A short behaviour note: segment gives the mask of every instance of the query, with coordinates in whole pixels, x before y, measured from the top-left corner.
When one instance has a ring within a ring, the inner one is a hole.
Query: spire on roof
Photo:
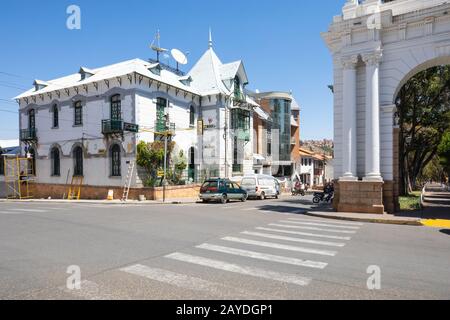
[[[212,32],[210,27],[209,30],[209,41],[208,48],[211,49],[212,49],[213,45],[212,36]]]

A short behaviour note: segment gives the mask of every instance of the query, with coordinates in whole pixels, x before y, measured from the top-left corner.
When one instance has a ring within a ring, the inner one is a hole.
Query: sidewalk
[[[331,219],[338,220],[343,220],[350,221],[371,223],[386,224],[402,225],[417,226],[423,226],[420,217],[407,217],[397,216],[389,214],[382,214],[384,215],[376,214],[348,213],[338,212],[318,212],[313,211],[304,213],[304,215],[315,217]]]

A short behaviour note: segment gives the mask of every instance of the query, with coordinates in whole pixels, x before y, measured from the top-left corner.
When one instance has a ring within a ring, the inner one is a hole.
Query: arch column
[[[381,49],[375,52],[363,55],[362,58],[366,65],[366,98],[365,121],[365,174],[364,181],[383,181],[380,169],[380,125],[379,80],[379,67],[382,56]]]
[[[358,179],[356,175],[357,169],[357,157],[356,138],[357,140],[356,131],[357,127],[356,80],[356,68],[358,61],[358,55],[351,56],[342,58],[341,62],[343,67],[343,165],[344,175],[339,179],[342,181],[355,181]]]

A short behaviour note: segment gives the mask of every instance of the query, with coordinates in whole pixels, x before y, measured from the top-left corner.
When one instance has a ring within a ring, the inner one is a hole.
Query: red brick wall
[[[31,191],[33,198],[40,199],[46,199],[50,197],[53,199],[63,199],[64,195],[66,198],[70,187],[66,185],[50,184],[35,184],[31,186]],[[120,200],[123,193],[123,188],[117,187],[83,186],[81,190],[81,199],[90,200],[106,200],[108,195],[108,190],[113,190],[114,194],[114,199]],[[200,185],[192,185],[188,186],[170,186],[166,187],[166,199],[174,199],[197,198],[200,190]],[[138,200],[139,195],[144,195],[147,200],[161,200],[163,197],[163,188],[131,188],[129,194],[129,200]]]

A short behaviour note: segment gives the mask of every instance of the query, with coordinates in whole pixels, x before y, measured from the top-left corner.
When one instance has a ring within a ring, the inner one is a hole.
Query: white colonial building
[[[348,0],[341,15],[335,17],[328,31],[321,34],[333,55],[334,69],[334,139],[335,145],[334,176],[339,182],[340,193],[336,200],[338,210],[343,211],[375,212],[394,211],[398,203],[398,133],[395,121],[397,95],[402,86],[417,73],[431,67],[450,63],[450,4],[444,0]]]
[[[173,140],[188,158],[189,173],[194,181],[199,176],[214,176],[229,177],[253,172],[253,150],[252,145],[253,111],[259,106],[244,93],[248,80],[242,61],[223,64],[214,52],[211,39],[208,49],[189,72],[185,74],[156,61],[132,60],[96,69],[82,68],[72,75],[49,81],[36,80],[32,89],[16,97],[20,107],[20,136],[23,152],[32,156],[35,163],[36,182],[46,184],[68,184],[73,176],[84,176],[84,185],[99,186],[124,186],[128,164],[136,159],[137,145],[140,141],[151,142],[158,138],[158,132],[169,130],[176,131]],[[132,179],[131,187],[142,187],[143,177],[135,173]]]

